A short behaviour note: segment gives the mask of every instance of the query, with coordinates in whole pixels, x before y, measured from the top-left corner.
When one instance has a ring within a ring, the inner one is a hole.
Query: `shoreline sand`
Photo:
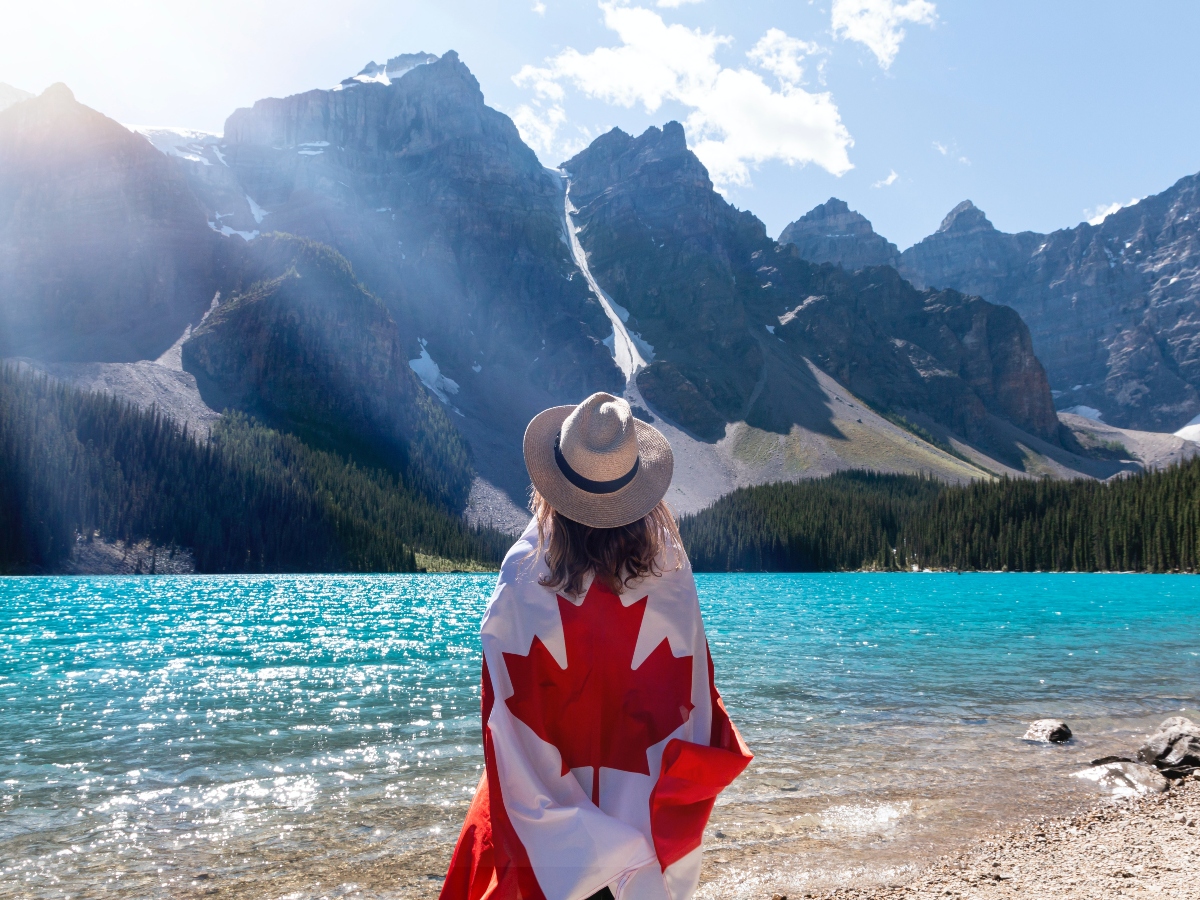
[[[968,847],[942,857],[910,879],[893,884],[861,888],[851,886],[785,896],[787,900],[822,897],[831,900],[888,900],[943,897],[986,898],[1053,898],[1057,900],[1127,897],[1200,898],[1200,774],[1172,782],[1168,793],[1101,801],[1078,815],[1032,819],[997,834],[983,837]],[[786,895],[776,894],[772,900],[780,900]]]

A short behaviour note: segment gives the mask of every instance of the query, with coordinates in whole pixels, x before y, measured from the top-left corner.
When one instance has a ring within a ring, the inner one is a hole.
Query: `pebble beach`
[[[863,889],[841,888],[826,893],[797,895],[835,900],[894,900],[898,898],[1021,898],[1025,900],[1057,900],[1125,897],[1200,898],[1200,776],[1174,781],[1167,793],[1104,801],[1073,817],[1034,819],[1001,834],[985,837],[969,848],[944,857],[907,882]],[[796,900],[777,893],[772,900]]]

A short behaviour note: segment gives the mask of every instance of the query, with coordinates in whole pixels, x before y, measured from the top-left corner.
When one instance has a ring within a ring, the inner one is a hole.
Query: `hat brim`
[[[636,475],[628,484],[611,493],[595,494],[573,485],[558,467],[554,454],[554,445],[563,424],[576,407],[568,404],[540,412],[530,423],[524,435],[523,451],[528,473],[535,488],[554,509],[568,518],[591,527],[612,528],[632,524],[650,513],[666,494],[673,476],[673,453],[667,440],[655,427],[634,418],[640,461]]]

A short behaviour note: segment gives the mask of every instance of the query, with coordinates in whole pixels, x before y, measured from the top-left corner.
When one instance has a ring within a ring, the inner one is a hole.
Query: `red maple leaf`
[[[624,607],[618,596],[595,580],[579,606],[557,596],[567,653],[567,668],[561,668],[539,638],[534,637],[528,655],[503,653],[514,694],[505,702],[513,715],[561,753],[563,776],[572,768],[593,768],[592,801],[599,806],[599,771],[601,767],[650,775],[646,749],[665,738],[687,719],[691,710],[692,657],[674,657],[665,638],[635,670],[631,665],[648,597]]]

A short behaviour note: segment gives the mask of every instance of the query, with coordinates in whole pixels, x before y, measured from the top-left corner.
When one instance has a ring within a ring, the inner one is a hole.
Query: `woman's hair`
[[[667,546],[673,543],[675,550],[675,569],[679,567],[683,551],[677,524],[666,502],[661,500],[652,511],[636,522],[616,528],[594,528],[567,518],[553,508],[535,489],[532,493],[531,508],[537,521],[539,537],[535,555],[544,551],[549,572],[538,581],[541,585],[566,594],[580,594],[588,572],[618,595],[634,582],[649,575],[660,576]]]

